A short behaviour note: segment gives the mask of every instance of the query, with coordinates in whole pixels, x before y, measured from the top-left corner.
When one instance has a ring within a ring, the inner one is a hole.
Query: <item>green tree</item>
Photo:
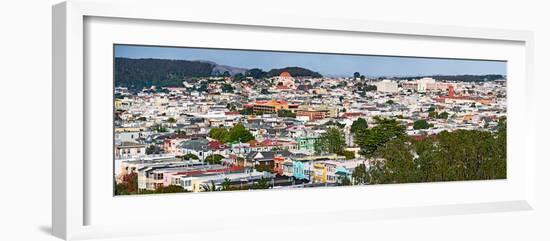
[[[444,112],[441,113],[437,115],[437,118],[440,119],[448,119],[449,115],[449,113],[444,111]]]
[[[337,179],[337,185],[342,186],[348,186],[352,185],[350,178],[347,176],[339,176]]]
[[[383,161],[378,161],[369,167],[368,181],[370,184],[391,183],[403,183],[418,182],[418,177],[416,167],[413,161],[412,147],[408,142],[406,136],[402,136],[384,143],[380,148],[378,148],[374,154],[375,158],[383,159]]]
[[[128,191],[128,184],[124,183],[119,183],[115,185],[115,195],[128,195],[133,194]]]
[[[200,188],[205,192],[209,192],[220,191],[220,189],[216,187],[214,180],[213,182],[212,180],[210,184],[201,184]]]
[[[224,178],[224,180],[221,185],[221,190],[225,191],[229,191],[232,190],[231,184],[231,180],[228,178]]]
[[[496,133],[474,130],[456,130],[452,132],[444,131],[433,137],[417,141],[402,137],[390,141],[379,147],[373,154],[377,161],[370,165],[368,171],[368,184],[389,183],[400,183],[423,182],[501,179],[506,178],[506,141],[505,119],[501,119]]]
[[[350,131],[353,135],[354,134],[361,130],[364,130],[368,128],[368,125],[366,120],[362,118],[359,118],[353,122],[351,126]]]
[[[355,168],[352,173],[352,176],[354,184],[367,184],[368,176],[366,165],[363,162],[356,167]]]
[[[351,151],[344,150],[340,153],[337,153],[344,156],[345,156],[347,160],[350,160],[355,158],[355,152]]]
[[[228,138],[227,142],[231,143],[234,142],[247,142],[251,140],[254,140],[254,137],[251,132],[250,132],[245,128],[243,124],[239,123],[238,123],[229,130],[228,134]]]
[[[389,141],[405,135],[405,127],[399,123],[395,119],[391,119],[375,117],[375,126],[371,128],[367,129],[362,129],[355,133],[354,137],[354,141],[361,149],[361,154],[370,157],[380,146]]]
[[[223,84],[221,89],[222,89],[223,92],[228,93],[233,93],[234,91],[234,87],[230,84]]]
[[[121,182],[115,185],[115,195],[124,195],[137,194],[138,192],[138,174],[135,172],[131,172],[127,174],[126,174],[121,177]]]
[[[225,128],[221,128],[215,127],[211,129],[210,130],[208,136],[213,139],[217,140],[222,143],[224,143],[228,140],[229,136],[229,131]]]
[[[425,129],[429,129],[430,127],[429,123],[425,120],[423,119],[419,119],[421,120],[416,120],[413,124],[413,129],[418,130]]]
[[[277,112],[278,117],[289,117],[294,118],[296,117],[296,113],[293,113],[293,112],[289,110],[282,109]]]
[[[507,121],[506,117],[501,117],[498,122],[496,136],[494,140],[494,144],[496,151],[494,163],[495,167],[494,174],[495,178],[502,179],[506,178],[507,174],[506,173],[506,168],[507,146]]]
[[[189,154],[185,154],[183,157],[184,160],[197,160],[199,159],[198,156],[195,155],[191,153],[187,153]]]
[[[245,79],[246,78],[244,74],[240,73],[239,73],[235,74],[235,75],[233,79],[234,81],[239,82]]]
[[[270,185],[268,179],[267,179],[263,177],[259,180],[259,181],[253,184],[252,189],[266,189],[270,188]]]
[[[176,119],[172,117],[171,117],[167,119],[167,122],[170,123],[176,123]]]
[[[171,185],[164,187],[165,186],[161,186],[156,189],[155,188],[155,193],[176,193],[187,192],[183,187],[175,185]]]
[[[156,124],[152,126],[152,129],[157,132],[160,133],[168,132],[167,131],[167,130],[165,126],[161,124]]]
[[[175,134],[179,137],[183,137],[187,135],[188,134],[184,131],[180,129],[177,129],[175,132]]]
[[[221,155],[217,154],[212,154],[214,155],[211,155],[207,157],[206,157],[204,161],[210,164],[221,164],[221,160],[225,158]]]
[[[338,128],[344,128],[345,126],[346,125],[337,121],[336,121],[331,120],[327,122],[323,125],[328,126],[334,126]]]
[[[241,115],[253,115],[254,113],[253,109],[247,108],[243,109],[239,112]]]
[[[266,77],[267,73],[261,69],[257,68],[254,68],[247,71],[246,71],[245,75],[249,77],[251,77],[255,79],[261,79]]]
[[[331,127],[323,134],[321,136],[317,142],[315,142],[315,149],[317,153],[332,153],[339,154],[343,153],[345,146],[345,141],[344,136],[341,130],[337,128]]]
[[[365,91],[370,92],[377,91],[377,89],[376,85],[366,85],[364,88]]]
[[[359,72],[355,72],[353,75],[354,79],[356,79],[360,78],[361,74]]]
[[[235,111],[236,110],[236,106],[234,104],[228,103],[226,106],[226,108],[230,111]]]

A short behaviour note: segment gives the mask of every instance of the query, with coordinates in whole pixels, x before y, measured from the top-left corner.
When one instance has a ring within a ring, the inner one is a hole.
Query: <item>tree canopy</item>
[[[247,142],[251,140],[254,140],[254,136],[245,128],[243,124],[239,123],[234,126],[228,130],[222,127],[218,128],[219,127],[212,128],[209,132],[209,137],[217,140],[223,143],[243,142]]]
[[[371,128],[367,129],[361,129],[357,131],[354,135],[354,141],[361,149],[361,154],[368,157],[371,157],[373,153],[377,150],[377,148],[389,141],[405,135],[405,128],[398,122],[394,119],[390,119],[377,117],[375,119],[375,126]]]
[[[198,156],[195,155],[191,153],[187,153],[189,154],[185,154],[183,157],[184,160],[197,160],[199,159]]]
[[[350,131],[353,135],[354,134],[361,130],[363,130],[368,128],[368,125],[366,120],[362,118],[359,118],[353,122],[351,126]]]
[[[277,112],[278,117],[289,117],[294,118],[296,117],[296,113],[293,113],[293,112],[289,110],[282,109]]]
[[[305,68],[299,67],[288,67],[284,68],[278,69],[273,69],[266,73],[268,77],[278,76],[283,72],[288,72],[292,77],[306,76],[315,78],[319,78],[323,76],[319,73]]]
[[[115,60],[114,76],[115,80],[115,86],[129,87],[129,89],[140,90],[145,87],[158,86],[156,87],[182,86],[183,77],[206,77],[211,75],[214,65],[211,63],[196,61],[178,60],[158,59],[134,59],[117,57]]]
[[[221,159],[222,161],[224,157],[222,155],[216,154],[212,154],[214,155],[211,155],[207,157],[206,157],[204,161],[210,164],[221,164]]]
[[[255,79],[261,79],[266,77],[267,76],[267,72],[263,71],[262,69],[256,68],[252,68],[245,72],[245,76],[254,78]]]
[[[418,130],[425,129],[429,129],[430,127],[429,123],[425,120],[421,119],[420,120],[416,120],[413,124],[413,129]]]
[[[496,133],[487,131],[471,130],[458,130],[451,132],[444,131],[435,136],[417,141],[403,137],[397,138],[383,144],[373,154],[377,161],[373,161],[365,174],[358,170],[362,175],[366,175],[366,184],[393,183],[430,182],[473,180],[506,179],[506,119],[500,119]]]
[[[315,149],[317,153],[328,153],[343,154],[345,146],[345,142],[344,135],[340,129],[334,127],[330,127],[326,132],[327,133],[322,134],[318,141],[315,144]]]

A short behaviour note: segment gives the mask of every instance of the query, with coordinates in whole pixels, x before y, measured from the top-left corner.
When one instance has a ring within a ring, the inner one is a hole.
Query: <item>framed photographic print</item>
[[[53,124],[53,229],[56,236],[67,239],[174,232],[195,232],[206,229],[261,225],[253,221],[262,218],[270,225],[284,227],[287,216],[310,220],[314,223],[520,210],[531,210],[534,166],[533,133],[528,117],[532,59],[532,36],[531,32],[334,19],[316,19],[277,15],[247,16],[211,16],[198,9],[181,14],[184,4],[173,0],[149,3],[77,1],[60,3],[53,8]],[[163,220],[161,224],[145,220]]]

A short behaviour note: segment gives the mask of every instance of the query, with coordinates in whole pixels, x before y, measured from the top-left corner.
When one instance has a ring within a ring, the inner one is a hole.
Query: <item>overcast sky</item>
[[[482,74],[506,74],[506,62],[502,61],[466,60],[385,56],[351,55],[316,53],[307,53],[285,52],[238,50],[194,48],[115,45],[115,57],[140,58],[177,59],[186,60],[205,60],[212,61],[218,64],[246,68],[260,68],[266,71],[271,69],[295,66],[306,68],[318,72],[323,75],[344,76],[351,76],[356,71],[367,76],[394,76],[437,75]]]

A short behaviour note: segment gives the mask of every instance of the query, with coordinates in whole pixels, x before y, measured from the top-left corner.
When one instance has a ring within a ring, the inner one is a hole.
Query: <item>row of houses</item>
[[[203,187],[213,184],[215,189],[228,180],[232,186],[237,186],[241,189],[249,187],[261,179],[267,180],[271,186],[286,185],[293,185],[297,182],[301,184],[335,184],[343,178],[351,179],[351,174],[357,165],[365,163],[365,160],[344,160],[342,156],[332,155],[321,155],[317,156],[296,154],[288,151],[265,151],[261,152],[250,152],[244,159],[233,159],[227,158],[220,164],[210,164],[197,161],[172,158],[141,160],[126,160],[121,162],[116,181],[121,181],[122,176],[132,173],[137,173],[138,183],[138,190],[152,190],[173,185],[181,186],[185,190],[192,192],[205,191]]]

